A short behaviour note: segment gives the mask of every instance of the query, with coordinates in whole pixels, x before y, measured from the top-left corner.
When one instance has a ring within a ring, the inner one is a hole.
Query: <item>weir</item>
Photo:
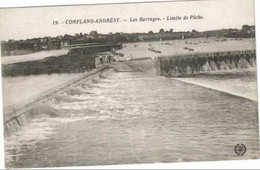
[[[13,105],[3,108],[3,113],[4,131],[6,135],[8,135],[15,131],[19,130],[21,126],[25,125],[26,123],[30,121],[35,117],[40,114],[47,114],[51,117],[55,117],[59,115],[59,111],[58,111],[49,104],[62,100],[69,101],[71,99],[64,97],[61,98],[59,94],[66,93],[72,94],[76,94],[79,90],[75,86],[79,85],[88,78],[94,77],[100,74],[109,68],[108,66],[101,66],[101,67],[90,72],[86,72],[75,78],[70,80],[67,82],[36,95],[30,98]]]
[[[83,73],[78,77],[51,89],[11,106],[4,108],[4,126],[5,134],[9,134],[18,129],[32,119],[39,114],[47,114],[51,117],[59,116],[59,111],[52,107],[52,103],[63,101],[69,101],[73,99],[62,96],[61,98],[60,94],[66,94],[71,95],[84,93],[89,94],[86,90],[90,88],[95,87],[98,82],[99,81],[91,77],[97,77],[100,79],[104,79],[105,77],[99,74],[110,68],[114,68],[115,71],[120,72],[144,72],[155,75],[174,77],[180,77],[191,76],[196,74],[219,71],[223,71],[256,68],[256,50],[248,50],[246,51],[231,51],[223,52],[201,53],[168,57],[160,57],[156,60],[129,61],[122,63],[120,62],[102,66],[90,72]],[[87,79],[90,79],[90,84],[83,82]]]
[[[256,50],[245,50],[243,51],[231,51],[221,52],[199,53],[185,55],[181,55],[169,57],[158,57],[160,65],[160,76],[176,77],[180,77],[191,76],[196,74],[212,72],[223,71],[233,70],[246,69],[256,68]]]

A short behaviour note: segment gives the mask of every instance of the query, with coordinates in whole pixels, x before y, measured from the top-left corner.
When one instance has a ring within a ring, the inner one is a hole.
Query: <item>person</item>
[[[100,62],[103,66],[103,58],[104,57],[100,56]]]
[[[105,55],[105,62],[108,63],[108,55]]]
[[[108,55],[108,63],[111,63],[111,57],[112,56]]]

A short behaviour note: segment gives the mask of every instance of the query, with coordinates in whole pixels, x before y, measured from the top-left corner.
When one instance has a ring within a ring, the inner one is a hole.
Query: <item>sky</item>
[[[67,34],[73,35],[76,33],[88,33],[93,30],[95,30],[99,33],[120,32],[132,33],[133,32],[146,32],[150,31],[157,32],[162,28],[165,30],[173,29],[175,31],[190,31],[194,29],[198,31],[212,30],[226,28],[236,28],[240,29],[243,24],[254,25],[254,0],[212,0],[210,1],[162,2],[144,3],[116,4],[93,5],[41,7],[21,8],[12,8],[0,9],[0,34],[1,40],[16,39],[14,40],[51,36],[55,36]],[[76,20],[108,18],[120,18],[121,22],[113,23],[71,24],[64,24],[68,20]],[[186,15],[189,17],[192,15],[198,15],[203,16],[203,19],[189,20],[167,20],[167,16],[177,17],[178,16],[182,17]],[[130,22],[130,18],[135,18],[139,19],[140,17],[149,18],[161,18],[161,21],[153,22]],[[60,25],[53,25],[53,21],[58,21]]]

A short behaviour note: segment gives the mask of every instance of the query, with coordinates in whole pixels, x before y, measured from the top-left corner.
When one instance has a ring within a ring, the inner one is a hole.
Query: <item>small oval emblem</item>
[[[236,154],[240,156],[244,155],[246,152],[246,146],[243,144],[238,144],[234,147],[236,148],[234,149]]]

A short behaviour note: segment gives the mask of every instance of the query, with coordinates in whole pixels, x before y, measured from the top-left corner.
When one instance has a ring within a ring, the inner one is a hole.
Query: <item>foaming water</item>
[[[55,97],[53,102],[46,104],[52,107],[40,109],[49,112],[59,113],[57,117],[53,117],[48,114],[41,114],[28,126],[23,127],[22,130],[5,139],[6,167],[43,167],[118,164],[135,163],[164,162],[222,160],[257,158],[259,156],[257,103],[249,100],[195,85],[164,77],[153,76],[138,72],[121,72],[115,73],[112,69],[92,79],[80,83],[71,90],[76,93],[64,92]],[[234,148],[237,143],[243,143],[247,148],[246,154],[240,157],[235,154]],[[230,78],[218,76],[218,79],[228,82]],[[66,96],[65,99],[59,96]],[[245,77],[244,81],[248,81]]]
[[[78,99],[74,99],[66,95],[55,95],[52,99],[47,102],[47,103],[52,105],[56,105],[60,103],[77,102],[78,100],[78,102],[82,100]],[[66,92],[65,94],[67,94]]]
[[[54,108],[48,105],[44,104],[37,104],[36,106],[29,110],[30,115],[33,117],[37,117],[39,115],[47,115],[51,117],[59,117],[60,115],[60,114],[59,110],[57,110]]]
[[[84,88],[80,87],[79,88],[77,87],[73,88],[71,88],[64,93],[68,95],[73,95],[71,96],[75,95],[90,94],[91,94],[91,93],[87,91],[86,92]]]
[[[6,162],[10,162],[19,160],[21,155],[24,155],[24,151],[28,149],[33,149],[37,147],[36,143],[43,141],[47,139],[55,133],[53,129],[55,125],[49,117],[45,117],[44,116],[37,118],[33,119],[30,123],[23,127],[18,131],[12,134],[11,136],[5,137],[5,142],[4,140],[5,146],[5,160]],[[40,154],[38,153],[34,153],[34,155],[36,154]],[[30,154],[32,153],[28,153],[26,154]]]
[[[175,78],[173,79],[177,80],[197,85],[211,89],[216,90],[223,92],[225,92],[233,95],[242,97],[255,101],[257,101],[257,81],[256,70],[252,71],[254,72],[239,71],[227,72],[216,72],[212,73],[196,75],[195,77],[183,78]]]

